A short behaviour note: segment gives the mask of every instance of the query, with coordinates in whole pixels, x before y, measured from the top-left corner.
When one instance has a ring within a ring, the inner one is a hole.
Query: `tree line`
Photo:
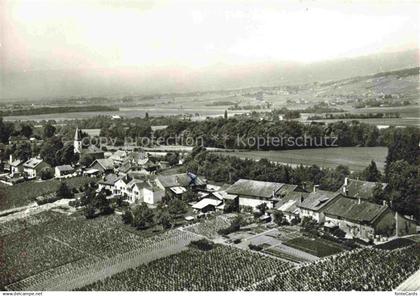
[[[249,118],[215,118],[199,122],[179,121],[169,125],[166,129],[157,131],[155,135],[162,137],[170,144],[177,144],[176,140],[181,137],[186,138],[199,139],[200,143],[207,147],[213,147],[235,149],[249,149],[282,150],[322,147],[335,145],[344,147],[361,146],[373,147],[374,146],[387,146],[391,143],[393,136],[399,129],[393,127],[379,130],[376,126],[356,121],[346,122],[336,122],[325,124],[305,124],[295,121],[278,121],[260,120]],[[268,141],[264,146],[259,146],[258,141],[241,141],[241,139],[259,139],[257,138],[271,139],[275,138],[282,139],[296,139],[300,137],[304,137],[312,139],[318,139],[318,141],[307,141],[304,146],[299,146],[284,140],[281,144]],[[414,129],[413,133],[419,133],[418,129]],[[322,139],[329,139],[329,141],[322,141]],[[332,139],[336,139],[333,144]]]

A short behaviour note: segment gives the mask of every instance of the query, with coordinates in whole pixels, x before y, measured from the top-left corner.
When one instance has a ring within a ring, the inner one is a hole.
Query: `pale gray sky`
[[[380,51],[394,51],[416,47],[419,37],[419,1],[413,1],[129,1],[117,0],[99,1],[7,0],[3,2],[2,27],[2,66],[8,69],[30,70],[84,67],[147,66],[155,67],[172,65],[195,68],[215,64],[237,64],[253,62],[287,60],[307,62],[369,54]]]
[[[419,1],[306,1],[290,1],[212,0],[208,1],[146,0],[0,0],[0,76],[0,97],[33,96],[86,93],[106,92],[119,89],[157,91],[191,89],[198,86],[197,82],[192,82],[198,72],[203,78],[199,88],[219,87],[217,79],[231,79],[234,74],[240,80],[243,71],[251,73],[262,65],[275,68],[280,62],[310,63],[382,52],[394,52],[418,47],[419,37]],[[162,88],[158,81],[164,80],[169,86]],[[265,76],[261,76],[260,83],[266,83]]]

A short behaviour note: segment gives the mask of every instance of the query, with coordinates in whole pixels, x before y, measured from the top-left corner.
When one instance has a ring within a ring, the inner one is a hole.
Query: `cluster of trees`
[[[392,142],[388,147],[388,153],[386,161],[384,181],[388,183],[388,188],[383,194],[382,198],[388,201],[392,208],[403,214],[412,215],[420,220],[420,209],[419,196],[420,184],[419,179],[420,165],[420,161],[419,157],[420,153],[419,145],[420,139],[420,133],[418,129],[412,128],[400,129],[393,136]]]
[[[228,227],[218,230],[218,234],[223,235],[228,235],[232,233],[236,232],[240,230],[243,225],[244,227],[247,223],[247,222],[244,217],[240,214],[237,214],[235,218],[233,219]]]
[[[317,115],[308,117],[309,120],[313,120],[332,119],[359,119],[380,118],[400,118],[400,114],[397,112],[389,112],[387,113],[351,113],[335,114],[331,114],[329,113],[324,116],[321,116]]]
[[[26,123],[16,123],[4,121],[2,117],[0,117],[0,142],[5,144],[8,143],[10,137],[13,136],[23,136],[27,138],[32,137],[30,136],[34,135],[34,130],[33,125]]]
[[[113,213],[114,209],[113,209],[111,201],[107,197],[112,193],[104,189],[103,189],[98,192],[96,191],[97,187],[96,183],[92,183],[86,185],[83,189],[83,195],[72,205],[84,207],[84,214],[87,219],[91,219],[96,217],[100,215],[105,215]]]
[[[247,179],[295,184],[305,186],[308,188],[315,184],[319,184],[321,189],[335,191],[343,184],[345,177],[351,175],[348,167],[339,165],[336,169],[321,168],[315,165],[307,166],[302,165],[295,168],[289,166],[272,163],[266,159],[262,159],[257,162],[253,160],[229,156],[224,156],[212,153],[201,147],[195,147],[193,151],[186,159],[184,164],[186,170],[205,177],[216,182],[223,182],[232,183],[242,178]]]
[[[179,199],[172,199],[166,204],[160,203],[157,208],[153,209],[149,208],[145,202],[141,203],[132,208],[125,210],[122,216],[123,222],[139,229],[146,229],[154,226],[159,225],[164,229],[168,229],[176,224],[176,220],[182,217],[188,210],[188,206],[183,200]]]
[[[9,155],[13,155],[14,159],[20,159],[25,161],[32,157],[39,155],[49,164],[53,166],[64,164],[72,164],[78,162],[78,155],[74,153],[74,148],[71,142],[66,144],[62,136],[56,136],[56,127],[49,122],[45,123],[43,127],[39,129],[35,129],[33,125],[28,123],[21,123],[17,124],[5,122],[0,118],[0,141],[3,143],[8,143],[10,136],[23,136],[27,138],[34,137],[38,141],[24,141],[7,146],[6,150],[2,153],[1,158],[5,159],[9,157]],[[47,178],[48,173],[43,177]]]
[[[181,137],[195,139],[207,147],[214,147],[234,149],[261,149],[272,150],[312,148],[322,146],[333,145],[346,147],[355,146],[384,146],[389,144],[391,139],[398,129],[394,128],[379,130],[376,126],[358,122],[359,121],[329,123],[325,125],[321,124],[313,124],[309,125],[294,121],[279,121],[275,122],[266,120],[261,120],[250,118],[234,118],[215,118],[200,122],[179,121],[169,126],[165,129],[156,132],[156,135],[165,138],[169,144],[177,144],[177,140]],[[291,142],[285,140],[281,142],[267,141],[262,145],[256,141],[248,141],[248,139],[271,139],[275,138],[282,139],[295,139],[299,137],[304,137],[319,140],[315,141],[307,141],[305,146],[298,146]],[[321,139],[331,139],[328,141],[321,141]]]

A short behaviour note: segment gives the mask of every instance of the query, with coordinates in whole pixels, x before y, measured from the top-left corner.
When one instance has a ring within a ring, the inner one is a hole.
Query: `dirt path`
[[[191,241],[199,239],[200,237],[188,232],[173,230],[170,236],[162,240],[141,248],[133,250],[115,257],[98,261],[93,261],[88,257],[89,263],[85,264],[82,262],[76,266],[71,266],[67,269],[58,267],[59,272],[55,272],[55,269],[38,274],[6,287],[7,290],[45,291],[68,291],[81,288],[87,285],[106,278],[130,268],[134,268],[140,265],[148,263],[154,260],[178,253],[185,249]]]

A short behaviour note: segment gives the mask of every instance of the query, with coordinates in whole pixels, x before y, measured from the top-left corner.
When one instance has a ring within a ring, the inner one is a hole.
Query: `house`
[[[98,188],[99,190],[104,189],[111,191],[114,195],[115,193],[115,183],[119,180],[123,178],[119,176],[111,173],[105,176],[99,181],[98,182]]]
[[[110,159],[113,161],[116,166],[121,165],[125,160],[127,156],[127,151],[118,150],[114,152],[109,158]]]
[[[153,180],[137,180],[133,179],[128,185],[129,189],[128,192],[129,202],[141,201],[151,205],[154,205],[162,201],[165,194],[165,191],[158,187]]]
[[[71,175],[75,172],[75,169],[70,165],[63,165],[59,166],[56,166],[55,169],[55,177],[58,178],[62,178]]]
[[[382,190],[385,190],[388,184],[386,183],[380,183],[351,179],[346,177],[343,184],[337,192],[339,192],[346,196],[354,198],[360,198],[368,200],[374,200],[374,191],[377,185],[377,183],[381,185]]]
[[[373,241],[376,235],[389,237],[395,235],[399,236],[416,233],[416,225],[414,221],[406,218],[393,211],[386,205],[379,205],[360,198],[353,198],[341,196],[331,202],[325,210],[325,224],[338,227],[344,232],[348,238],[357,238],[366,241]]]
[[[264,203],[268,206],[269,209],[273,208],[276,203],[286,194],[291,191],[295,190],[298,186],[288,184],[272,182],[257,181],[244,179],[240,179],[228,188],[226,189],[226,193],[231,195],[235,195],[239,197],[239,206],[243,207],[244,206],[251,207],[254,211],[260,205]]]
[[[42,169],[47,168],[51,168],[49,167],[51,166],[41,159],[37,158],[32,158],[28,160],[23,164],[23,170],[28,179],[33,179],[38,177]]]
[[[304,197],[303,201],[299,203],[298,207],[300,212],[301,219],[304,217],[310,217],[319,223],[323,223],[325,219],[324,210],[328,204],[329,204],[335,199],[342,195],[340,192],[332,192],[318,189],[314,186],[314,190],[305,197]]]
[[[96,159],[90,166],[91,169],[97,169],[100,173],[105,174],[110,173],[114,171],[114,164],[112,160],[108,159]]]
[[[128,196],[129,192],[128,191],[128,184],[134,179],[127,175],[117,180],[114,184],[114,194],[125,196]]]
[[[299,207],[300,203],[310,194],[306,192],[302,192],[294,191],[287,194],[275,205],[275,209],[282,212],[285,218],[289,223],[293,220],[298,219],[300,216],[300,211]]]
[[[223,202],[219,200],[209,198],[205,198],[201,200],[193,205],[192,206],[192,207],[196,212],[205,213],[212,211],[215,211],[217,206],[221,205]]]
[[[14,160],[11,154],[10,156],[9,164],[10,166],[10,175],[13,176],[22,172],[23,172],[23,164],[25,162],[19,159]]]
[[[145,182],[144,181],[136,180],[132,180],[128,185],[129,198],[129,202],[143,201],[142,190],[144,186]]]
[[[147,182],[143,188],[143,202],[154,205],[162,201],[162,200],[165,195],[165,191],[160,188],[156,185],[156,183],[150,181],[148,182]]]

